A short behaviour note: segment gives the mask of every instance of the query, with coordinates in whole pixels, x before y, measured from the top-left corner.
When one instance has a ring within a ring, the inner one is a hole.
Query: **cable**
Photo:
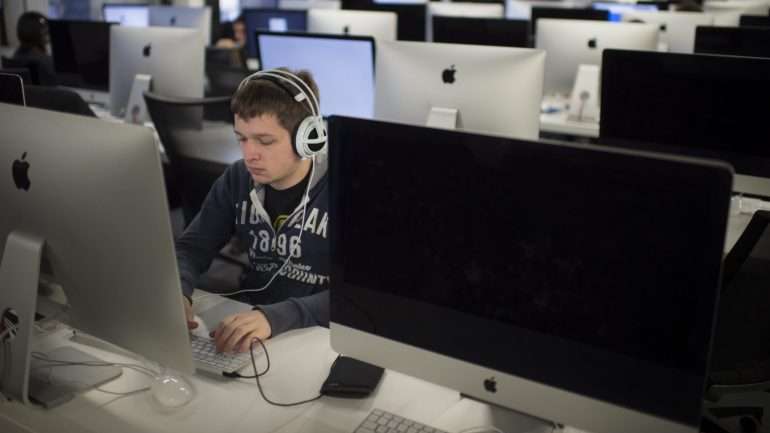
[[[148,367],[139,364],[121,363],[114,363],[99,361],[83,361],[83,362],[59,360],[50,358],[47,354],[40,352],[32,352],[31,355],[35,359],[53,364],[51,365],[41,365],[36,368],[49,368],[65,366],[75,366],[98,367],[108,367],[112,366],[116,367],[127,368],[136,371],[152,378],[156,377],[158,373]]]
[[[227,293],[212,293],[201,296],[195,299],[196,302],[214,296],[232,296],[244,293],[254,293],[261,292],[267,289],[288,264],[294,256],[290,246],[289,247],[289,253],[283,263],[271,277],[266,284],[259,288],[253,289],[243,289]],[[309,194],[316,168],[316,164],[315,155],[311,157],[312,165],[311,163],[310,175],[302,201],[303,205],[301,223],[297,244],[301,246],[301,239],[304,232],[304,228],[306,220],[307,211],[307,207],[310,200]]]
[[[253,376],[240,376],[240,377],[251,378],[255,378],[260,395],[266,402],[272,405],[282,407],[290,407],[304,404],[315,401],[321,398],[324,395],[320,394],[315,397],[309,399],[291,403],[285,403],[275,402],[269,399],[265,394],[260,382],[260,377],[269,371],[270,365],[268,352],[264,343],[259,337],[254,337],[250,344],[250,352],[249,350],[252,365],[255,375]],[[267,368],[261,373],[258,372],[254,355],[254,346],[257,342],[260,344],[267,360]],[[237,377],[239,376],[226,376],[229,377]]]
[[[486,432],[495,433],[505,433],[496,427],[492,426],[476,426],[478,427],[473,427],[461,430],[456,433],[488,433]]]

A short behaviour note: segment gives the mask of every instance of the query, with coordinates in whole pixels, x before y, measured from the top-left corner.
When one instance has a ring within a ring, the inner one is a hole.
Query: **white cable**
[[[496,427],[492,426],[477,426],[458,431],[457,433],[505,433]]]
[[[196,302],[212,296],[232,296],[244,293],[255,293],[263,291],[267,289],[275,279],[288,264],[294,255],[289,245],[289,254],[283,263],[268,281],[268,282],[261,287],[256,289],[242,289],[234,292],[226,293],[212,293],[201,296],[195,299]],[[297,243],[301,249],[301,238],[303,233],[306,220],[306,212],[309,201],[310,201],[309,194],[315,171],[316,164],[315,155],[311,157],[311,161],[312,161],[310,174],[303,199],[303,204],[301,224],[297,242]]]
[[[116,367],[127,368],[143,374],[151,378],[158,376],[158,373],[147,367],[139,364],[123,363],[115,363],[100,361],[80,361],[82,362],[61,360],[51,358],[45,353],[32,351],[31,354],[34,359],[45,362],[52,363],[49,365],[41,365],[36,368],[50,368],[68,366],[104,367],[108,367],[112,366]]]

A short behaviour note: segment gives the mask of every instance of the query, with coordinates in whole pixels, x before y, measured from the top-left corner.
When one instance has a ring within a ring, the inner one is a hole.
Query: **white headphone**
[[[296,101],[300,103],[305,102],[309,110],[310,114],[299,123],[292,135],[293,148],[299,157],[305,159],[310,158],[325,148],[327,141],[327,133],[324,121],[321,115],[319,102],[315,94],[307,83],[295,74],[283,69],[268,69],[253,73],[242,80],[238,87],[237,93],[252,80],[263,79],[271,82],[287,93]],[[297,92],[294,92],[284,84],[287,84]]]

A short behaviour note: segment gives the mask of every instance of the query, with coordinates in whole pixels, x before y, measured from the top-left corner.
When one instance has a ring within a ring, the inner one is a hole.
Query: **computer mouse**
[[[162,408],[169,409],[179,408],[187,404],[195,398],[195,391],[191,384],[180,376],[175,374],[167,373],[163,373],[154,377],[151,386],[151,391],[154,401],[159,404]]]

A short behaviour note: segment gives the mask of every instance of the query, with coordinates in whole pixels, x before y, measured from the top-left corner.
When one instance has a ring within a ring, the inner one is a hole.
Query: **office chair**
[[[723,264],[723,282],[711,355],[709,378],[705,394],[706,404],[705,419],[707,423],[719,424],[720,420],[738,417],[737,433],[752,433],[770,430],[770,426],[763,425],[765,410],[770,402],[770,211],[757,211],[735,245],[725,258]],[[736,405],[722,401],[726,396],[740,393],[755,397],[746,398],[746,404]],[[713,429],[708,432],[728,432],[724,429]]]
[[[243,78],[250,74],[245,64],[245,59],[241,49],[237,48],[225,48],[207,47],[206,51],[205,70],[208,86],[206,90],[206,95],[210,97],[219,96],[232,96]]]
[[[0,63],[3,68],[19,68],[28,69],[30,80],[25,82],[33,85],[54,86],[57,84],[53,78],[44,78],[40,76],[39,69],[39,62],[34,60],[24,60],[24,61],[6,57],[0,58]]]
[[[30,72],[28,68],[8,68],[2,67],[0,69],[0,73],[3,73],[19,75],[21,78],[23,83],[27,84],[31,83],[31,77]]]
[[[185,227],[189,224],[200,209],[201,205],[213,183],[225,171],[226,165],[184,155],[186,149],[215,148],[233,141],[232,130],[233,118],[229,111],[230,97],[219,97],[196,99],[183,99],[163,96],[145,91],[144,97],[149,115],[165,149],[171,175],[181,196]],[[219,129],[223,134],[216,134]]]
[[[230,111],[230,96],[196,99],[167,97],[149,92],[143,92],[149,115],[164,147],[168,162],[167,181],[166,185],[169,196],[173,194],[180,196],[185,228],[189,225],[200,210],[203,202],[212,186],[225,170],[227,165],[190,156],[189,150],[205,148],[216,149],[231,144],[235,147],[233,135],[233,117]],[[238,277],[249,264],[245,252],[246,248],[234,238],[218,255],[219,263],[215,262],[199,284],[199,287],[211,292],[229,292],[238,287]]]
[[[72,90],[56,87],[29,85],[25,85],[25,91],[27,106],[32,107],[92,117],[97,117],[89,106],[79,94]]]

